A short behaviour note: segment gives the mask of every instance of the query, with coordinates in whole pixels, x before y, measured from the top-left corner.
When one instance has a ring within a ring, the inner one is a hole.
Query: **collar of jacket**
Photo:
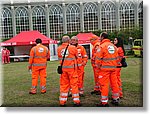
[[[99,40],[98,40],[96,40],[90,43],[94,46],[98,41],[99,43]]]
[[[108,39],[103,39],[100,44],[103,44],[105,42],[112,42]]]

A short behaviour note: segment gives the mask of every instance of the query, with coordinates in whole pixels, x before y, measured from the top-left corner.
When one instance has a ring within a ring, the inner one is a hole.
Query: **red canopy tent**
[[[76,35],[78,37],[79,43],[80,44],[85,44],[90,43],[90,42],[89,38],[93,36],[94,35],[96,34],[90,33],[80,33]]]
[[[22,46],[29,45],[33,45],[35,44],[35,40],[38,38],[41,38],[42,40],[42,44],[57,44],[57,41],[55,40],[53,40],[40,33],[39,31],[23,31],[21,32],[12,38],[6,41],[0,43],[1,46]]]

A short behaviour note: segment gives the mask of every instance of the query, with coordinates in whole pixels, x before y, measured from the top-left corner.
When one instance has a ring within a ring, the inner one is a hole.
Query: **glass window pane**
[[[3,8],[2,11],[0,18],[1,18],[1,22],[0,27],[1,31],[0,36],[2,39],[8,39],[12,37],[13,37],[13,33],[12,18],[12,14],[9,8]]]
[[[49,24],[50,28],[50,37],[53,39],[59,40],[61,37],[63,33],[63,18],[62,7],[58,5],[52,5],[54,6],[50,7],[49,17],[49,21],[50,25]]]

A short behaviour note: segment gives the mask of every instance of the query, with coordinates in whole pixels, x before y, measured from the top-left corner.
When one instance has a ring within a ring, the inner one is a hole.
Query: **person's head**
[[[114,41],[114,45],[117,47],[121,47],[123,50],[125,55],[125,52],[123,44],[123,40],[120,38],[115,38]]]
[[[102,41],[104,39],[108,39],[108,33],[106,32],[102,32],[100,35],[100,41]]]
[[[78,44],[78,37],[76,36],[72,36],[71,39],[71,43],[70,41],[71,45],[77,46]]]
[[[115,38],[114,41],[114,45],[116,45],[116,47],[122,47],[123,45],[123,40],[120,38]]]
[[[65,43],[70,43],[70,37],[66,35],[62,37],[62,42]]]
[[[35,42],[36,42],[36,44],[42,43],[42,40],[39,38],[37,38]]]
[[[98,36],[94,35],[91,37],[90,36],[90,41],[93,46],[94,44],[94,43],[98,41]]]

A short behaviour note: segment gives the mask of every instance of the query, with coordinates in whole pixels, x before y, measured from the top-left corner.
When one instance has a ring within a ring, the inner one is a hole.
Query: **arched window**
[[[139,23],[139,27],[143,28],[143,1],[142,1],[139,6],[138,9],[138,17]]]
[[[107,1],[109,2],[104,2],[102,5],[101,14],[102,28],[102,30],[108,31],[112,31],[111,32],[115,30],[116,30],[116,9],[115,5],[111,2]]]
[[[42,34],[47,35],[46,32],[47,34],[46,29],[46,18],[44,8],[40,6],[37,6],[33,8],[32,11],[32,18],[33,26],[33,30],[37,30],[42,33]]]
[[[97,5],[96,5],[93,3],[88,3],[84,5],[84,30],[87,31],[93,31],[98,29],[98,12]]]
[[[66,15],[67,27],[67,33],[78,32],[80,31],[80,9],[78,5],[76,4],[71,4],[69,5],[68,6],[66,11]]]
[[[135,23],[134,7],[134,4],[133,3],[129,1],[130,2],[124,2],[126,1],[122,2],[119,9],[120,15],[120,28],[123,29],[127,29],[125,28],[129,29],[132,29],[134,27]]]
[[[7,8],[3,8],[0,18],[1,18],[1,23],[0,28],[1,26],[1,32],[3,33],[0,33],[0,37],[3,39],[8,39],[12,37],[13,37],[13,32],[12,19],[12,15],[11,11]]]
[[[63,17],[62,8],[58,5],[52,5],[54,6],[50,7],[49,17],[50,29],[50,37],[54,39],[58,39],[56,40],[60,39],[63,33]]]
[[[16,9],[16,16],[15,14],[16,22],[16,32],[17,34],[21,32],[22,31],[28,31],[29,29],[29,17],[27,9],[23,7],[20,7]]]

